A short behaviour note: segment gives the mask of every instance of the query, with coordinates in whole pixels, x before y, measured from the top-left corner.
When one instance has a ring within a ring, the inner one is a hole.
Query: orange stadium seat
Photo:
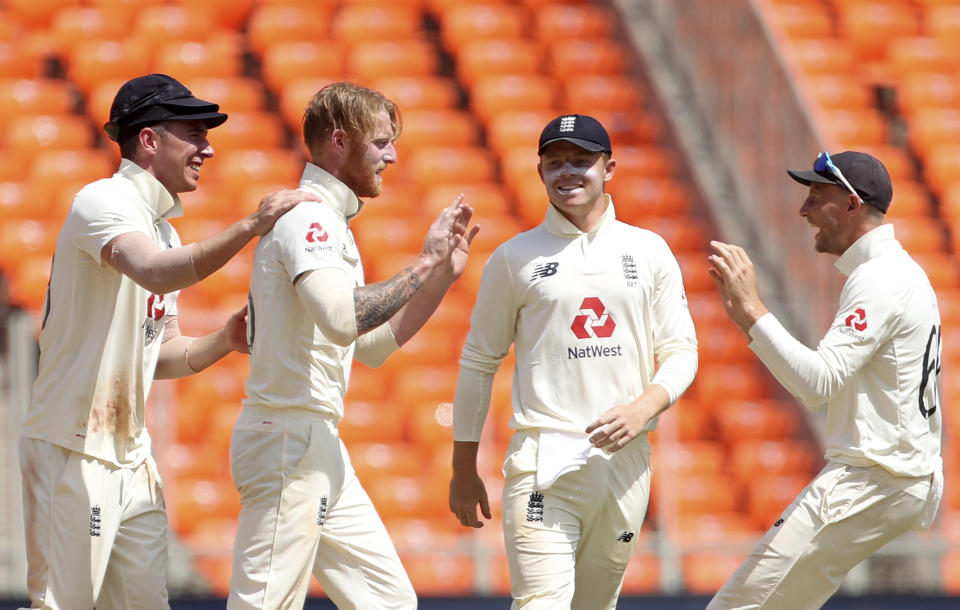
[[[791,475],[804,476],[812,479],[813,469],[820,460],[814,449],[801,441],[785,439],[781,440],[746,440],[737,443],[730,448],[731,453],[730,462],[732,470],[742,481],[747,481],[752,477],[760,475]]]
[[[287,133],[280,118],[276,114],[263,111],[253,111],[249,112],[237,112],[230,114],[227,121],[220,126],[208,132],[208,137],[218,155],[231,151],[247,149],[268,149],[285,148],[287,143]]]
[[[146,42],[153,49],[171,42],[198,42],[206,40],[218,30],[211,26],[216,20],[210,7],[205,3],[192,3],[188,5],[177,5],[173,6],[157,5],[144,7],[136,17],[130,35]]]
[[[474,209],[473,224],[482,223],[482,232],[497,235],[503,235],[497,231],[501,222],[510,231],[515,231],[516,227],[512,225],[508,216],[509,208],[506,195],[502,186],[496,182],[474,182],[466,185],[453,185],[443,184],[431,187],[426,190],[422,202],[422,209],[432,217],[438,215],[442,209],[449,206],[459,194],[464,194],[464,201]],[[486,236],[482,238],[474,238],[483,241],[487,241]]]
[[[416,477],[379,477],[363,484],[378,512],[384,520],[400,518],[447,518],[449,511],[446,500],[449,481],[430,477],[414,476]]]
[[[240,31],[245,24],[255,4],[255,0],[204,0],[203,5],[220,25],[229,30]],[[191,8],[196,4],[194,0],[172,0],[173,5]],[[257,2],[258,5],[264,2]]]
[[[12,302],[30,310],[37,311],[42,307],[49,282],[52,260],[52,253],[35,255],[19,256],[16,260],[14,270],[10,279],[9,294]]]
[[[814,98],[823,108],[838,108],[843,109],[868,108],[874,105],[874,95],[868,85],[853,78],[848,74],[815,74],[807,77],[807,82]]]
[[[856,60],[856,55],[848,42],[840,38],[826,36],[820,37],[791,39],[784,48],[797,63],[803,73],[808,75],[821,74],[850,74],[855,73],[854,68]]]
[[[235,519],[240,510],[240,497],[229,478],[216,479],[186,480],[179,481],[167,500],[174,528],[179,534],[189,537],[199,532],[207,519],[216,520]]]
[[[332,38],[350,42],[358,42],[371,39],[382,40],[419,38],[422,34],[422,21],[421,14],[417,8],[400,4],[347,4],[342,6],[334,15],[330,25]]]
[[[22,117],[11,120],[4,139],[6,146],[22,150],[56,150],[79,149],[91,146],[93,142],[93,132],[90,125],[82,117],[75,115],[39,115]]]
[[[324,38],[327,32],[324,25],[329,23],[333,8],[330,4],[313,3],[308,7],[301,4],[281,4],[261,3],[256,6],[249,18],[247,26],[247,39],[253,52],[261,56],[269,46],[278,42],[311,41]]]
[[[423,110],[416,109],[405,111],[401,108],[403,126],[400,139],[397,144],[405,151],[434,146],[469,146],[479,144],[478,126],[474,117],[466,111],[437,109]]]
[[[697,325],[698,349],[701,363],[751,363],[754,357],[742,332],[732,322],[713,325]],[[713,280],[708,274],[705,254],[681,254],[677,256],[683,274],[685,288],[690,289],[697,287],[705,290],[715,287]]]
[[[800,491],[814,478],[808,474],[767,475],[761,472],[752,471],[742,481],[746,488],[746,506],[755,526],[759,529],[766,529],[772,526],[777,519],[795,498]]]
[[[893,223],[896,236],[905,249],[912,254],[921,254],[933,252],[945,252],[948,248],[947,234],[941,219],[928,217],[915,217],[913,218],[896,218]]]
[[[415,590],[420,594],[427,596],[444,596],[467,595],[474,591],[474,585],[477,569],[471,557],[464,555],[439,556],[433,553],[404,554],[402,558],[403,564],[410,578]]]
[[[407,424],[407,411],[404,405],[393,402],[372,402],[348,399],[344,409],[344,416],[338,425],[343,440],[349,448],[353,443],[366,442],[374,442],[395,443],[404,440],[405,429]]]
[[[479,78],[471,85],[470,95],[472,108],[484,123],[488,124],[495,115],[509,111],[549,111],[557,106],[557,94],[555,80],[544,76],[528,75],[504,75]]]
[[[352,443],[349,452],[352,465],[362,483],[365,483],[379,477],[410,477],[418,475],[423,471],[424,455],[424,449],[420,446],[408,443]]]
[[[53,18],[51,26],[51,33],[57,47],[58,54],[62,56],[69,56],[79,42],[92,39],[117,40],[123,39],[130,31],[130,27],[132,23],[132,15],[129,11],[121,10],[112,11],[88,6],[67,6],[57,11]]]
[[[691,475],[707,475],[724,470],[727,462],[726,449],[720,442],[700,440],[692,442],[664,443],[657,448],[657,456],[658,466],[671,478],[675,476],[683,477]]]
[[[230,115],[232,120],[233,113],[260,111],[265,108],[266,98],[266,92],[262,82],[258,79],[243,77],[206,77],[186,79],[184,83],[196,97],[219,104],[221,111]]]
[[[933,37],[942,40],[950,40],[955,41],[960,39],[960,6],[953,0],[946,2],[924,6],[925,2],[920,2],[925,31]]]
[[[929,149],[942,144],[953,144],[960,140],[960,109],[956,108],[944,109],[917,110],[908,120],[908,138],[914,151],[923,163],[926,159]]]
[[[887,65],[898,79],[911,74],[927,73],[954,72],[960,67],[960,59],[958,55],[960,43],[955,40],[945,40],[926,37],[906,37],[890,40],[889,44]]]
[[[393,76],[385,76],[371,81],[371,87],[381,92],[400,107],[405,119],[409,110],[441,110],[454,109],[459,106],[460,94],[455,81],[450,78],[439,76],[419,76],[415,77]]]
[[[618,216],[622,216],[627,221],[653,216],[679,216],[689,212],[691,204],[691,197],[683,184],[670,178],[650,177],[618,177],[615,172],[614,178],[608,185],[608,191],[614,199]],[[618,159],[614,150],[614,159]]]
[[[658,558],[652,555],[645,555],[633,554],[625,570],[623,579],[622,592],[627,595],[646,594],[654,594],[660,591],[660,567]]]
[[[0,42],[0,78],[21,78],[32,79],[44,76],[45,63],[40,56],[25,45],[12,42]]]
[[[79,6],[82,0],[7,0],[5,4],[8,11],[18,19],[23,21],[27,26],[33,29],[44,29],[48,28],[57,12],[64,7]]]
[[[522,38],[525,34],[529,17],[524,7],[503,3],[473,4],[447,3],[439,15],[441,39],[445,48],[455,54],[465,42],[483,39],[499,39]]]
[[[738,443],[750,440],[774,440],[787,438],[794,433],[798,425],[795,413],[774,400],[761,398],[762,394],[755,399],[733,400],[729,394],[715,403],[714,411],[717,422],[720,439],[732,446]]]
[[[700,223],[686,218],[660,217],[651,216],[638,225],[652,230],[664,239],[675,253],[690,252],[701,252],[706,246],[709,238],[705,229]]]
[[[665,486],[667,492],[675,495],[678,510],[683,513],[728,512],[735,510],[737,503],[738,492],[732,478],[727,474],[718,471],[715,472],[673,476]]]
[[[759,399],[765,394],[766,388],[765,380],[755,367],[747,365],[714,365],[699,370],[690,390],[698,400],[711,405],[716,404],[721,400],[734,398],[746,401]]]
[[[886,119],[879,110],[864,108],[858,109],[830,109],[823,114],[826,120],[824,129],[842,149],[856,149],[864,145],[881,145],[886,143],[888,138],[888,125]]]
[[[450,334],[449,329],[438,325],[430,325],[423,328],[398,351],[392,355],[385,366],[392,371],[397,371],[399,378],[393,384],[396,398],[405,397],[415,400],[419,397],[430,397],[447,400],[452,398],[452,394],[447,394],[455,383],[455,372],[445,368],[456,362],[462,338]],[[422,379],[407,379],[410,367],[415,367],[418,372],[426,376]],[[415,389],[422,386],[426,394],[419,396]],[[394,263],[394,273],[399,267]]]
[[[549,42],[546,65],[546,71],[555,77],[561,79],[573,74],[578,76],[587,75],[613,75],[623,73],[630,65],[631,51],[619,42],[606,39],[574,40],[562,39]]]
[[[0,180],[0,215],[5,221],[16,220],[31,220],[46,212],[37,206],[39,200],[32,193],[32,182],[25,180],[5,180]],[[25,167],[21,172],[16,178],[22,178]],[[0,165],[4,161],[0,160]]]
[[[610,37],[617,25],[617,17],[615,13],[601,6],[582,4],[578,5],[561,3],[540,7],[534,14],[534,22],[533,27],[534,37],[542,41],[585,39],[601,39]]]
[[[171,75],[182,80],[189,80],[193,78],[226,77],[239,77],[242,72],[242,52],[241,39],[232,33],[211,36],[202,42],[190,41],[176,41],[163,43],[158,47],[153,66],[155,71]]]
[[[617,146],[613,152],[613,158],[617,161],[614,183],[624,178],[638,177],[655,178],[665,178],[672,174],[677,166],[677,162],[673,155],[667,148],[650,144],[638,144],[634,145]]]
[[[907,36],[912,36],[919,32],[919,18],[913,7],[906,3],[893,3],[881,0],[838,4],[838,31],[855,47],[862,58],[871,59],[884,59],[887,49],[888,41]]]
[[[146,44],[130,39],[123,41],[101,40],[92,39],[77,44],[67,62],[67,76],[85,93],[89,93],[97,84],[107,81],[124,81],[150,72],[152,58]],[[109,105],[105,111],[109,112]]]
[[[393,257],[393,264],[397,265],[408,257],[414,257],[419,253],[422,245],[426,226],[416,226],[406,218],[386,215],[380,216],[366,217],[361,212],[351,226],[357,240],[358,246],[364,257],[364,266],[367,267],[367,256],[375,258],[382,254]],[[394,273],[401,267],[392,267]]]
[[[57,201],[60,187],[65,183],[87,183],[111,176],[117,168],[113,155],[104,149],[87,149],[77,150],[58,150],[40,151],[36,153],[28,176],[34,185],[34,195],[40,197],[42,201]],[[48,210],[53,211],[53,205]]]
[[[263,51],[261,66],[261,72],[266,83],[274,92],[281,92],[287,84],[299,79],[313,78],[323,74],[332,78],[338,77],[342,74],[346,51],[345,46],[341,43],[330,41],[297,41],[285,42],[281,41],[272,44]]]
[[[713,552],[709,553],[693,553],[685,556],[682,561],[682,571],[685,591],[692,594],[713,595],[719,589],[734,572],[746,556],[746,552],[738,553],[726,553]]]
[[[960,281],[955,257],[948,252],[926,251],[913,251],[911,255],[924,270],[935,291],[950,290],[960,287]],[[956,251],[956,233],[953,233],[954,245]]]
[[[639,109],[631,111],[621,111],[599,110],[589,112],[606,127],[611,139],[614,148],[618,149],[623,145],[651,144],[659,141],[664,129],[662,119],[658,116],[643,111]]]
[[[298,183],[302,170],[301,158],[296,152],[282,148],[248,149],[228,150],[221,154],[216,165],[216,171],[230,194],[238,195],[243,186],[252,182],[267,182],[293,185]]]
[[[944,73],[916,73],[904,75],[897,85],[896,101],[899,109],[904,113],[908,115],[919,110],[930,108],[955,108],[960,107],[960,78],[954,74]]]
[[[352,368],[346,400],[347,405],[357,402],[376,403],[386,398],[392,384],[388,375],[381,371],[364,365],[356,360]]]
[[[66,81],[53,79],[0,79],[0,125],[6,125],[11,119],[27,115],[58,115],[71,113],[75,105],[75,92],[72,86]]]
[[[887,145],[864,146],[858,149],[872,155],[881,160],[887,169],[893,182],[899,190],[904,181],[915,181],[917,175],[915,162],[907,149],[901,146]],[[896,192],[893,199],[896,200]]]
[[[935,194],[942,194],[948,186],[956,182],[960,165],[960,143],[952,142],[946,143],[929,146],[923,153],[924,168],[923,173],[927,183]]]
[[[124,82],[124,79],[109,79],[97,83],[86,92],[86,112],[88,117],[92,120],[95,130],[99,133],[103,133],[102,128],[105,123],[109,120],[109,113],[114,98],[117,92]],[[107,145],[114,145],[111,141]]]
[[[352,45],[346,59],[347,73],[364,82],[387,76],[427,76],[436,74],[439,67],[438,55],[431,44],[422,40],[413,39],[411,40],[376,41],[358,42]]]
[[[625,76],[579,76],[564,83],[563,99],[565,103],[564,107],[572,109],[590,109],[590,114],[600,111],[630,111],[640,106],[644,100],[645,92],[635,79]]]
[[[426,446],[440,446],[452,444],[453,437],[452,420],[452,402],[439,402],[435,399],[407,403],[410,415],[407,426],[407,434],[411,442]],[[454,377],[450,386],[450,393],[446,400],[451,401],[456,380]]]
[[[807,38],[831,36],[833,32],[833,20],[824,7],[819,3],[797,2],[779,2],[771,7],[770,16],[775,24],[790,38]]]
[[[410,176],[423,184],[468,184],[478,182],[487,182],[495,178],[495,166],[489,151],[484,148],[475,146],[425,146],[409,153],[406,163]]]
[[[505,163],[505,157],[516,156],[525,168],[531,167],[535,169],[537,158],[537,147],[540,133],[545,125],[560,113],[550,109],[543,110],[507,111],[490,116],[486,125],[486,137],[488,145],[496,152],[501,159],[501,163]]]
[[[457,52],[456,69],[458,77],[468,85],[480,77],[498,75],[536,74],[540,71],[543,53],[540,45],[525,39],[511,39],[491,38],[462,42]]]

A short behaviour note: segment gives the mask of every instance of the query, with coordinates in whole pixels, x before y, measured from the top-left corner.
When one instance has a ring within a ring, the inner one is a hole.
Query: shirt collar
[[[900,246],[894,236],[894,228],[892,224],[883,224],[864,234],[849,247],[835,262],[835,266],[844,276],[848,276],[861,264],[885,252]]]
[[[607,205],[600,219],[592,230],[587,232],[582,231],[572,223],[552,204],[548,205],[544,226],[548,232],[560,236],[574,237],[581,235],[591,235],[595,234],[603,227],[615,221],[616,217],[613,202],[609,194],[604,194]]]
[[[129,159],[123,158],[117,172],[132,182],[148,208],[153,213],[154,221],[183,216],[183,210],[181,202],[178,196],[169,192],[155,177],[140,166]]]
[[[324,197],[324,203],[335,209],[346,219],[356,215],[360,208],[361,202],[350,188],[338,179],[318,166],[307,162],[300,183],[300,188],[314,192],[321,195],[333,194],[332,201],[328,197]]]

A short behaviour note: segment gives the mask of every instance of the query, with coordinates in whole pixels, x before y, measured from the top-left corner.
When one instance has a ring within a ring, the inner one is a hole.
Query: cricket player
[[[614,609],[627,565],[644,518],[650,493],[650,448],[646,433],[656,427],[658,416],[688,388],[697,370],[697,343],[684,292],[680,269],[666,242],[655,233],[619,222],[604,184],[614,177],[615,163],[607,130],[590,115],[560,115],[545,126],[540,137],[538,170],[549,200],[544,223],[505,242],[493,253],[485,266],[462,357],[454,404],[454,454],[449,507],[464,526],[481,527],[477,506],[488,520],[491,516],[486,490],[477,470],[477,450],[488,408],[493,376],[513,343],[517,360],[513,378],[513,435],[504,464],[503,522],[514,609]]]
[[[305,167],[300,187],[320,195],[323,203],[305,202],[283,217],[257,245],[251,282],[249,338],[252,359],[243,408],[231,438],[231,473],[242,500],[228,608],[302,608],[312,572],[339,609],[409,609],[417,606],[416,595],[383,524],[353,470],[338,432],[353,358],[376,367],[420,329],[463,270],[477,226],[466,231],[473,209],[459,198],[431,225],[418,260],[387,281],[367,286],[349,222],[364,206],[360,198],[375,198],[382,190],[381,171],[397,160],[394,144],[401,130],[398,108],[379,92],[342,81],[323,88],[310,101],[304,114],[304,139],[312,159]]]
[[[39,369],[20,443],[28,567],[28,589],[33,608],[149,610],[168,608],[166,585],[167,559],[167,521],[144,411],[153,378],[185,377],[203,369],[232,351],[245,351],[245,307],[231,316],[224,327],[199,339],[180,335],[177,319],[177,294],[222,266],[253,237],[267,231],[278,217],[309,194],[284,191],[267,196],[253,214],[205,240],[184,247],[167,219],[183,214],[178,194],[196,189],[203,164],[214,155],[206,133],[227,119],[216,104],[195,98],[185,86],[167,75],[153,74],[129,80],[117,91],[105,130],[120,146],[122,161],[114,176],[91,183],[79,191],[59,234],[43,311]]]
[[[778,518],[744,562],[710,602],[708,609],[819,609],[840,586],[847,572],[882,546],[913,528],[929,528],[942,495],[941,418],[939,394],[941,324],[936,297],[925,273],[894,237],[893,225],[883,223],[892,198],[892,185],[884,164],[866,153],[850,151],[833,156],[821,151],[810,171],[787,171],[794,180],[810,187],[799,214],[814,230],[815,250],[838,256],[835,266],[846,278],[835,319],[815,350],[796,341],[760,300],[753,265],[742,248],[714,241],[710,272],[719,287],[726,312],[748,337],[753,351],[792,395],[813,411],[827,409],[825,467]]]

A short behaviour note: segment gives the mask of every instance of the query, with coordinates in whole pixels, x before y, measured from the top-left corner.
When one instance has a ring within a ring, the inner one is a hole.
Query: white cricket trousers
[[[387,531],[356,476],[334,424],[325,416],[303,409],[280,409],[246,406],[235,425],[231,440],[231,470],[242,504],[234,552],[228,609],[300,609],[304,604],[312,571],[328,596],[340,609],[384,610],[417,608],[417,598]]]
[[[560,476],[547,490],[536,489],[535,476],[538,432],[520,432],[514,435],[504,468],[503,519],[505,545],[511,577],[512,609],[535,610],[602,610],[615,608],[622,584],[624,572],[637,541],[647,508],[650,488],[650,448],[646,435],[640,435],[616,453],[591,456],[585,465]]]
[[[163,610],[169,609],[166,585],[167,565],[167,518],[153,458],[136,468],[122,468],[41,440],[23,437],[19,448],[23,489],[25,532],[28,568],[28,589],[32,607],[73,610]]]
[[[708,610],[795,610],[818,609],[837,591],[848,571],[890,541],[918,525],[925,505],[931,477],[898,477],[879,467],[855,467],[831,461],[789,506],[707,606]]]

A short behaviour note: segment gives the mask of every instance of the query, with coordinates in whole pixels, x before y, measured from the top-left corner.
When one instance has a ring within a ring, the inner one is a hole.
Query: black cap
[[[892,199],[892,185],[890,177],[883,163],[867,153],[852,151],[845,151],[829,157],[862,199],[885,213],[889,207]],[[837,185],[846,188],[842,181],[828,170],[820,171],[787,170],[788,174],[799,183],[809,186],[812,182]]]
[[[538,154],[541,154],[544,148],[551,143],[562,140],[570,142],[589,151],[611,154],[612,150],[609,136],[606,130],[598,120],[588,115],[569,114],[559,116],[548,123],[542,131],[539,141]]]
[[[226,121],[227,115],[218,111],[219,105],[195,97],[182,83],[165,74],[150,74],[129,80],[120,87],[113,101],[110,112],[110,121],[103,126],[111,140],[119,142],[129,134],[133,128],[140,128],[169,120],[205,120],[208,128],[219,126]]]

